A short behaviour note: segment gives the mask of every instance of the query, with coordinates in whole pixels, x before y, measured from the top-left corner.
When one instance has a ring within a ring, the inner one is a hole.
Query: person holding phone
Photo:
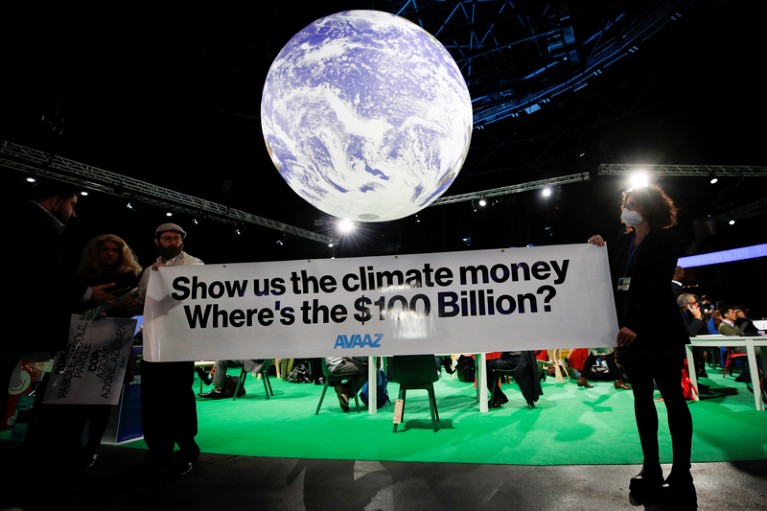
[[[704,318],[698,299],[694,294],[688,293],[681,293],[677,299],[677,304],[684,320],[687,332],[690,337],[709,334],[708,327]],[[697,378],[708,377],[705,365],[705,358],[703,355],[703,348],[699,347],[693,347],[692,351]]]

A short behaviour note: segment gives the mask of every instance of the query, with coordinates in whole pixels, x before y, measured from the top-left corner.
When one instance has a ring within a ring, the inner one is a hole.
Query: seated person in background
[[[738,329],[735,325],[735,320],[737,319],[737,315],[734,306],[726,305],[720,308],[720,312],[722,320],[718,327],[719,333],[725,336],[735,336],[739,335]]]
[[[199,396],[204,398],[219,399],[232,396],[225,396],[223,390],[228,368],[243,368],[248,372],[252,373],[257,372],[261,369],[265,360],[261,359],[257,360],[252,359],[250,360],[217,360],[213,368],[209,374],[205,374],[205,371],[199,367],[195,368],[199,378],[207,385],[213,384],[214,389],[206,393],[200,393]]]
[[[683,317],[687,332],[690,337],[701,335],[709,335],[708,326],[705,321],[700,305],[695,295],[690,293],[681,293],[677,299],[677,304]],[[703,348],[695,346],[692,349],[695,368],[697,377],[708,377],[705,366],[705,359],[703,355]]]
[[[443,367],[448,374],[452,374],[456,371],[453,367],[453,360],[452,356],[448,355],[435,355],[435,359],[437,370],[441,375]]]
[[[487,353],[486,357],[487,383],[491,396],[488,402],[488,408],[498,408],[509,401],[499,385],[499,374],[494,370],[514,370],[514,378],[529,408],[535,408],[535,403],[543,393],[538,372],[538,366],[534,351],[516,351],[512,352],[499,352]]]
[[[606,364],[608,369],[608,374],[613,381],[615,389],[632,389],[625,382],[622,375],[622,371],[619,367],[616,360],[616,354],[613,348],[598,348],[589,350],[589,354],[584,362],[582,371],[577,380],[578,387],[593,388],[593,386],[588,383],[588,379],[595,379],[595,375],[593,372],[593,367],[597,361],[597,357],[602,357]]]
[[[325,362],[329,373],[335,376],[348,377],[340,383],[333,385],[341,407],[344,412],[349,412],[349,399],[353,394],[351,381],[354,381],[354,387],[358,393],[368,378],[368,357],[326,357]]]
[[[711,312],[711,316],[707,323],[708,330],[710,335],[714,335],[719,333],[718,328],[722,320],[721,312],[717,309],[715,309]]]
[[[745,307],[735,307],[736,318],[733,325],[738,329],[739,335],[750,336],[758,336],[759,334],[758,330],[751,319],[747,315]]]

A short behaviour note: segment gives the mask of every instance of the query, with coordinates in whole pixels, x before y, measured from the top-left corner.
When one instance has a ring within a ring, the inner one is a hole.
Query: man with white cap
[[[187,475],[201,452],[194,438],[198,431],[198,424],[195,393],[192,387],[195,373],[193,361],[171,362],[152,362],[142,361],[141,371],[143,435],[148,448],[145,463],[153,473],[174,472],[179,475]],[[140,287],[145,290],[151,272],[167,266],[202,265],[203,261],[184,252],[184,240],[187,234],[183,228],[174,223],[163,223],[155,229],[155,241],[160,255],[154,263],[145,270]],[[174,453],[176,444],[179,449]]]

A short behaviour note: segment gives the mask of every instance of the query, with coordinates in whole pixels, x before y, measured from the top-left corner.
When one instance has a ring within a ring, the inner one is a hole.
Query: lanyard
[[[633,233],[631,243],[629,249],[629,255],[627,260],[626,267],[624,272],[624,276],[628,274],[631,264],[633,257],[638,249],[638,245],[634,245],[635,237]]]

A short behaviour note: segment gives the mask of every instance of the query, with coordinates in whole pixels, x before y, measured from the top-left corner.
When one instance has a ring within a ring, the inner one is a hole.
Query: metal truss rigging
[[[448,49],[461,70],[472,94],[475,128],[479,129],[506,118],[536,112],[560,94],[580,90],[621,59],[639,50],[640,46],[670,23],[678,21],[694,0],[661,0],[653,2],[627,2],[593,25],[579,24],[579,20],[571,15],[568,1],[532,2],[505,0],[466,0],[451,2],[440,0],[405,0],[394,4],[393,12],[412,21],[431,33]]]
[[[435,206],[468,201],[483,198],[487,198],[540,189],[550,186],[560,185],[589,180],[589,173],[577,173],[563,176],[502,187],[481,191],[442,197],[434,201],[430,206]]]
[[[767,167],[763,166],[735,166],[713,165],[650,165],[636,164],[632,165],[628,164],[599,164],[598,171],[598,175],[624,175],[634,173],[639,170],[643,170],[655,175],[666,176],[728,177],[767,177]]]
[[[748,177],[767,177],[767,166],[733,166],[711,165],[638,165],[616,164],[600,164],[598,171],[599,175],[628,175],[640,171],[645,171],[651,174],[661,176],[683,176],[711,178],[716,177],[720,178],[731,177],[739,178]],[[731,220],[739,220],[763,214],[767,205],[767,197],[718,215],[712,220],[716,223],[721,223]]]
[[[184,213],[223,223],[238,225],[243,223],[261,226],[299,237],[335,246],[338,240],[330,237],[277,221],[271,220],[220,204],[155,185],[129,177],[47,153],[46,152],[3,140],[0,144],[0,166],[48,178],[71,183],[84,188],[127,199],[137,195],[140,201],[154,206],[165,207]]]

